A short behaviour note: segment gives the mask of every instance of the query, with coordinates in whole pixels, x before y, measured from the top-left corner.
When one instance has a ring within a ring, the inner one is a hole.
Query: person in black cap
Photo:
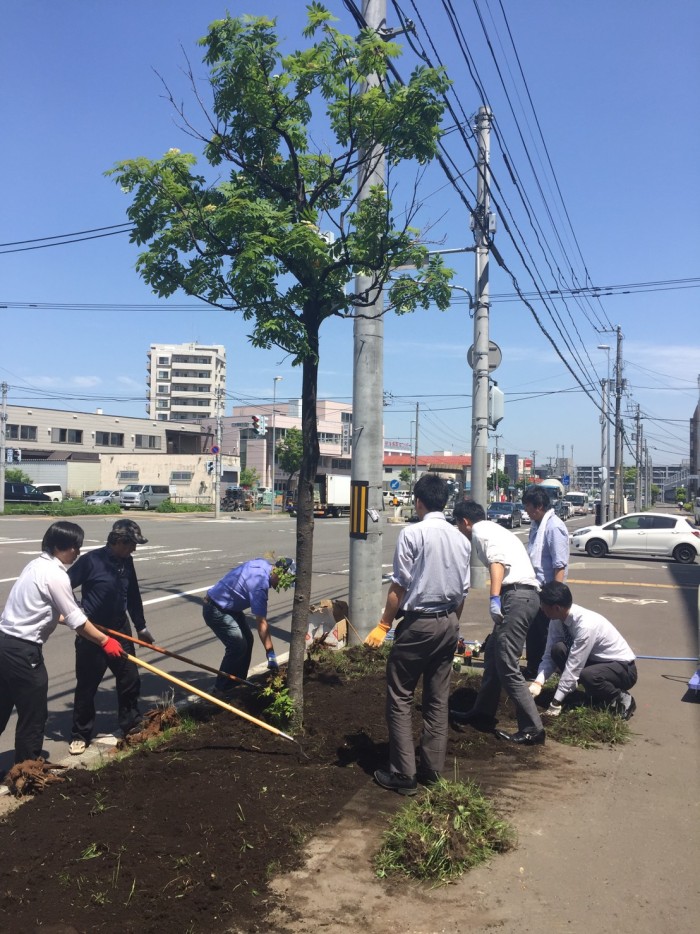
[[[240,679],[246,679],[251,660],[254,638],[244,611],[249,609],[256,618],[257,631],[266,653],[268,670],[278,671],[278,664],[267,620],[269,588],[285,590],[294,585],[296,568],[292,559],[287,557],[273,558],[262,557],[251,560],[232,569],[208,591],[204,599],[203,614],[204,621],[225,646],[226,651],[219,669]],[[235,687],[231,680],[218,675],[211,695],[223,698],[230,696]]]
[[[131,635],[129,616],[136,627],[138,638],[153,645],[155,641],[146,625],[138,581],[132,556],[137,546],[147,542],[138,524],[130,519],[122,518],[115,522],[108,536],[106,546],[84,554],[68,571],[72,588],[81,587],[81,606],[96,625]],[[76,682],[70,752],[74,755],[82,754],[91,740],[96,716],[95,696],[107,669],[111,670],[116,680],[119,728],[125,734],[140,722],[139,704],[140,680],[137,666],[126,658],[110,659],[83,639],[76,639]],[[118,640],[126,653],[134,654],[134,646],[127,640]],[[89,647],[87,652],[83,643]]]

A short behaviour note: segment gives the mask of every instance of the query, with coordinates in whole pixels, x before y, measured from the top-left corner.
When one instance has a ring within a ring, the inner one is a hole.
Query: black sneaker
[[[415,795],[417,792],[417,781],[415,775],[409,776],[401,773],[382,770],[376,770],[374,773],[374,780],[382,787],[390,790],[394,790],[403,795]]]
[[[427,787],[430,787],[436,784],[441,778],[440,773],[436,770],[418,767],[416,776],[417,782]]]

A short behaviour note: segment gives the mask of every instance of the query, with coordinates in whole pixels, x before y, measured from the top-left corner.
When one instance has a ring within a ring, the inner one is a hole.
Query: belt
[[[410,617],[415,618],[439,618],[446,617],[455,612],[456,608],[457,607],[452,606],[443,608],[431,610],[413,610],[404,612],[404,618]]]
[[[513,583],[511,584],[502,585],[501,590],[501,594],[511,591],[516,590],[531,590],[536,591],[540,588],[536,585],[521,583]]]

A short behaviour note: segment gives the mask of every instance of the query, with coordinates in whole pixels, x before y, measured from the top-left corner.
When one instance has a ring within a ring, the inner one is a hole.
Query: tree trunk
[[[297,574],[294,595],[287,686],[295,706],[294,729],[299,730],[303,724],[303,672],[311,595],[313,563],[313,535],[314,529],[313,500],[314,484],[320,455],[317,426],[318,329],[307,332],[310,350],[302,365],[302,420],[303,450],[297,494],[296,555]]]

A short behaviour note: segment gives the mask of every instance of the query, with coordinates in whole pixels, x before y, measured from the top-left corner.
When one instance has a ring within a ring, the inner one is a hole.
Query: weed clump
[[[412,800],[391,819],[389,829],[384,836],[384,841],[374,860],[375,870],[380,879],[399,872],[418,880],[426,880],[439,884],[445,884],[460,876],[466,871],[490,859],[497,853],[506,852],[514,847],[516,840],[515,830],[496,815],[491,803],[474,782],[450,782],[441,780],[423,795]]]
[[[601,745],[614,745],[627,743],[631,736],[630,726],[620,716],[607,709],[598,709],[585,706],[566,708],[558,718],[550,718],[546,725],[548,737],[560,743],[577,746],[585,749],[594,748]]]

